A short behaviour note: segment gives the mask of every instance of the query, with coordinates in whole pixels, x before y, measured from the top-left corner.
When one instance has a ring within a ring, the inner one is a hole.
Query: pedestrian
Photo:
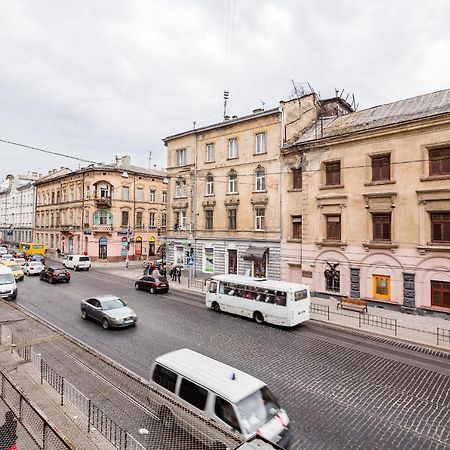
[[[12,411],[7,411],[5,414],[5,420],[4,424],[0,428],[0,450],[17,450],[16,442],[17,438],[17,419]]]
[[[56,252],[59,259],[61,256],[61,251],[58,247],[56,250]]]
[[[180,266],[177,266],[176,276],[176,280],[178,281],[179,284],[181,281],[181,272],[182,270]]]
[[[128,269],[129,265],[129,261],[128,257],[126,257],[125,262],[125,269]]]
[[[161,275],[164,277],[166,277],[167,273],[166,266],[165,264],[162,264],[160,271]]]

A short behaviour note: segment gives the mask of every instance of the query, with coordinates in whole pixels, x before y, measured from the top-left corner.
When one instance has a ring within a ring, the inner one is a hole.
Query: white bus
[[[206,305],[216,311],[223,311],[251,318],[261,324],[265,322],[290,327],[294,326],[309,319],[310,297],[309,287],[307,285],[236,275],[219,275],[211,278],[206,296]]]

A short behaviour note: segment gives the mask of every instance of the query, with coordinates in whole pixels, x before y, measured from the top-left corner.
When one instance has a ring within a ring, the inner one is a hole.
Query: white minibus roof
[[[189,349],[181,349],[160,356],[154,361],[160,364],[183,376],[213,392],[232,403],[236,403],[262,388],[265,384],[260,380],[248,374],[223,363],[196,352]]]
[[[300,284],[263,278],[255,278],[246,276],[227,274],[229,275],[221,275],[213,276],[211,280],[216,280],[224,282],[228,282],[241,284],[249,286],[262,287],[266,289],[288,291],[293,291],[295,292],[300,290],[309,289],[309,286],[305,284]]]

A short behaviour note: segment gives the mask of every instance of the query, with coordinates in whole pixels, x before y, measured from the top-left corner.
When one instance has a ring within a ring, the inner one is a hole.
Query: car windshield
[[[12,265],[10,266],[9,266],[12,271],[17,271],[22,269],[17,265]]]
[[[12,274],[0,274],[0,285],[2,285],[12,283],[14,282],[14,279]]]
[[[54,268],[53,271],[58,273],[63,272],[65,272],[65,269],[63,268]]]
[[[118,299],[114,299],[102,302],[102,306],[103,310],[109,310],[114,309],[121,308],[125,306],[125,304],[121,299],[117,298]]]
[[[237,403],[238,408],[245,433],[252,433],[269,421],[279,412],[280,406],[268,388],[265,385],[264,387]]]

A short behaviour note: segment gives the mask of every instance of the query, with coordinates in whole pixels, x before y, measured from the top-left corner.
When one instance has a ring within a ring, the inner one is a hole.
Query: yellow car
[[[16,281],[23,281],[24,279],[24,273],[21,266],[16,262],[14,261],[10,261],[4,260],[6,261],[0,261],[1,264],[11,269],[14,277]]]

